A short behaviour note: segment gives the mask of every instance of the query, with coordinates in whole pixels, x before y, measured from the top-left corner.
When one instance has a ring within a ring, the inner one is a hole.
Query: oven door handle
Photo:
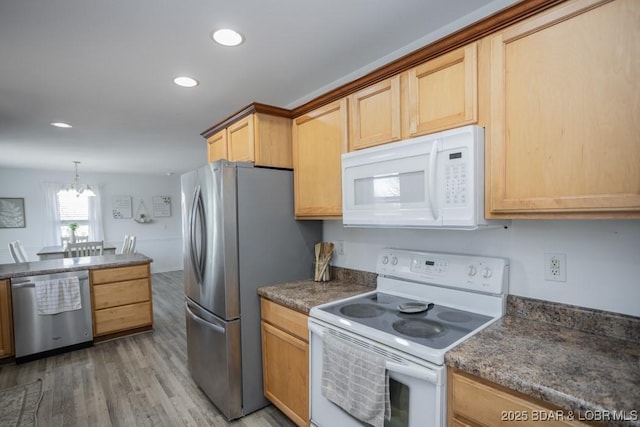
[[[408,376],[429,382],[433,384],[438,384],[438,377],[437,373],[431,370],[426,368],[410,366],[399,364],[394,362],[386,361],[386,367],[387,371],[392,372],[403,374]]]

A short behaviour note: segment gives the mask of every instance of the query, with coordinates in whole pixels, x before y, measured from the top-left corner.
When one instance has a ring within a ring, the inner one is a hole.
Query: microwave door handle
[[[435,222],[439,216],[437,203],[436,188],[436,172],[438,151],[439,145],[439,141],[435,140],[432,146],[429,161],[429,174],[428,187],[429,199],[431,206],[432,215]]]
[[[426,368],[410,366],[404,365],[389,361],[386,361],[385,365],[388,372],[394,372],[402,374],[428,382],[434,384],[438,384],[438,376],[436,372]]]

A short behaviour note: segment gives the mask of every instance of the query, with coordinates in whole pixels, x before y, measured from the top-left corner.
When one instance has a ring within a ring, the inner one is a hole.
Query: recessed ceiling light
[[[173,79],[174,83],[182,87],[194,87],[198,85],[199,83],[198,81],[190,77],[182,76]]]
[[[236,46],[241,44],[244,40],[243,36],[239,33],[233,30],[229,29],[220,29],[212,33],[213,40],[222,45],[227,46]]]
[[[50,124],[53,126],[61,128],[72,128],[72,125],[68,124],[69,123],[59,122],[51,122]]]

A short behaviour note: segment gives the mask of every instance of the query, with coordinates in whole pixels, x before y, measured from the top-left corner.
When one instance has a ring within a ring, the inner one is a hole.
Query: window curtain
[[[57,194],[62,186],[60,184],[50,183],[43,183],[42,185],[44,190],[45,198],[45,228],[44,233],[46,246],[59,246],[61,243],[60,218]]]
[[[96,195],[95,197],[89,197],[88,212],[88,226],[89,230],[88,237],[90,241],[97,241],[104,240],[104,233],[102,209],[102,185],[96,185],[91,187]]]

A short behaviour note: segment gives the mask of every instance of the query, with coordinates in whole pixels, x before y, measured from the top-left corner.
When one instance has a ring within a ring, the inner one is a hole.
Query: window
[[[60,220],[59,224],[62,244],[68,243],[71,233],[69,226],[72,223],[77,223],[78,227],[75,232],[77,241],[87,241],[89,233],[89,205],[88,196],[85,194],[77,196],[71,192],[62,192],[57,195],[58,199],[59,215]]]

